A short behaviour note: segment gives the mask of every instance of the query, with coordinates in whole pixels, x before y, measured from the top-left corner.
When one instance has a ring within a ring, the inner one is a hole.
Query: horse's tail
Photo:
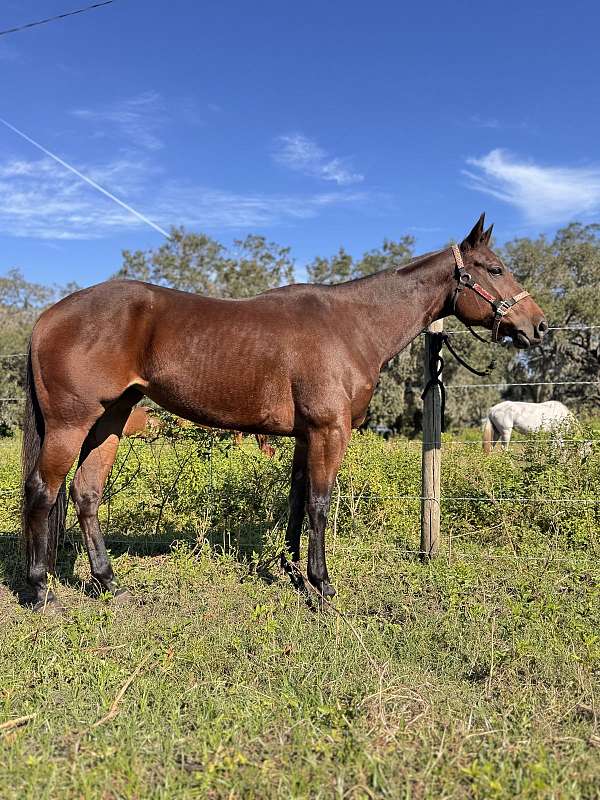
[[[25,495],[25,483],[34,471],[37,465],[44,438],[44,419],[38,401],[31,361],[31,340],[28,349],[25,385],[25,403],[21,455],[22,479],[21,513],[23,538],[27,541],[28,531],[28,519]],[[54,569],[59,538],[64,530],[66,517],[66,482],[63,482],[54,505],[50,512],[48,520],[48,542],[47,549],[49,570]]]
[[[493,424],[488,416],[484,421],[483,430],[483,435],[482,439],[483,443],[483,448],[484,452],[490,454],[493,448],[494,438],[494,428]]]

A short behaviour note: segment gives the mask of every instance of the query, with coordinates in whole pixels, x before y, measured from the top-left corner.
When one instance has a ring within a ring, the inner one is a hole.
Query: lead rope
[[[429,364],[429,371],[430,377],[421,395],[421,399],[424,400],[429,391],[434,387],[438,387],[440,391],[441,421],[441,431],[445,433],[445,418],[446,392],[442,375],[444,365],[444,361],[441,355],[441,350],[447,338],[446,334],[439,332],[429,334],[432,342]]]
[[[479,377],[485,377],[492,372],[496,365],[496,360],[492,358],[489,363],[488,366],[481,370],[471,366],[455,351],[449,340],[449,334],[443,332],[443,342],[457,362],[473,374]],[[489,344],[489,342],[476,334],[469,328],[475,337],[487,344]]]
[[[441,421],[441,431],[445,432],[446,428],[445,423],[446,391],[443,379],[444,360],[441,355],[442,346],[446,346],[451,354],[459,364],[478,377],[484,377],[490,374],[496,363],[493,358],[485,369],[479,370],[473,367],[458,354],[450,343],[448,333],[429,333],[432,342],[429,369],[430,377],[421,395],[423,401],[428,393],[434,386],[440,389]]]

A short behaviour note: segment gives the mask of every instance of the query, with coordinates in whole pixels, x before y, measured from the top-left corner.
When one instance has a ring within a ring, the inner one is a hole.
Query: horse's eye
[[[499,266],[493,266],[495,267],[490,267],[488,268],[488,272],[492,275],[496,276],[501,275],[503,271],[501,267]]]

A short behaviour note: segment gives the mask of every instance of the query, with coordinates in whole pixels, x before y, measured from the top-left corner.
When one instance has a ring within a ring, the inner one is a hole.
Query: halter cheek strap
[[[456,267],[456,275],[458,282],[454,295],[453,305],[455,311],[459,292],[465,287],[469,288],[491,305],[494,311],[494,320],[492,330],[492,341],[497,342],[499,338],[499,326],[503,317],[509,313],[513,306],[526,297],[529,296],[529,292],[523,291],[512,297],[503,299],[494,297],[481,286],[473,280],[471,274],[466,271],[459,247],[456,245],[452,245],[452,251],[454,256]]]

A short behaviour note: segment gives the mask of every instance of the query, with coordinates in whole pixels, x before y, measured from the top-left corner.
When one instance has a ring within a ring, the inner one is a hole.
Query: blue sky
[[[429,250],[465,233],[482,209],[495,224],[498,240],[552,231],[571,220],[597,221],[600,209],[599,105],[598,100],[600,6],[592,2],[483,3],[313,2],[115,0],[111,6],[0,39],[0,68],[3,86],[0,115],[163,227],[180,224],[208,233],[226,244],[253,231],[292,248],[301,278],[305,262],[344,246],[355,255],[408,232],[417,238],[417,252]],[[17,266],[32,280],[89,284],[109,276],[120,264],[122,250],[159,246],[163,237],[0,125],[0,275]],[[84,0],[4,0],[0,14],[1,29],[86,5]]]

